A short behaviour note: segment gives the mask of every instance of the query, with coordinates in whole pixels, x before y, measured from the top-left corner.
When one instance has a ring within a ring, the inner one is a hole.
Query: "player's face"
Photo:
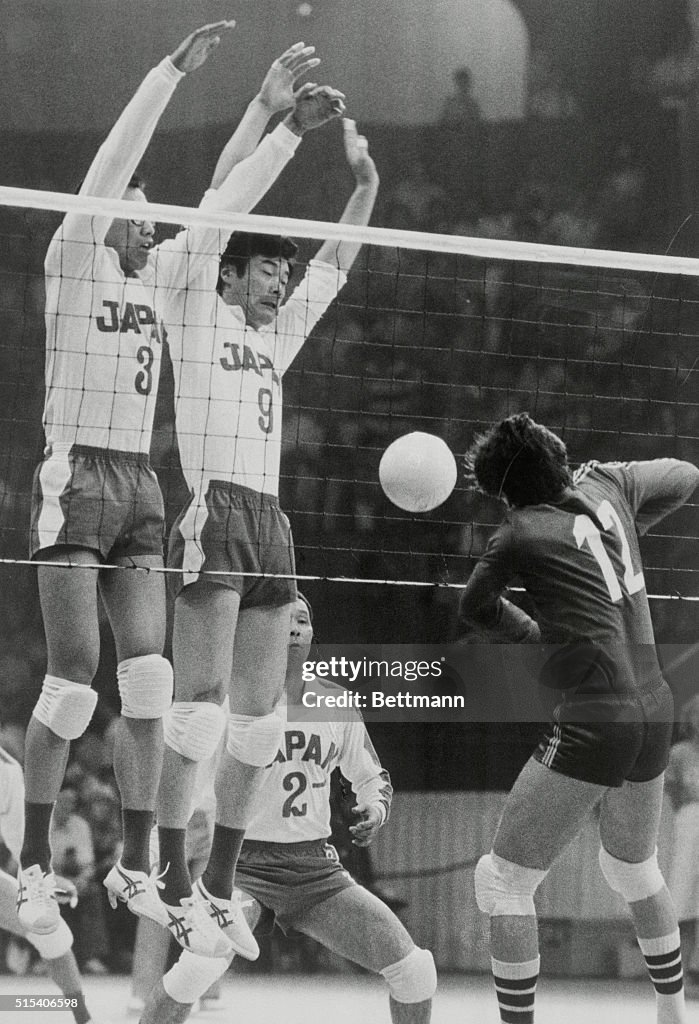
[[[289,642],[290,654],[292,650],[305,658],[309,652],[313,636],[313,630],[307,605],[300,597],[292,608]]]
[[[145,219],[136,208],[133,218],[125,220],[119,219],[113,221],[105,238],[105,243],[117,252],[122,270],[127,276],[143,269],[147,264],[149,253],[153,246],[155,226],[152,221]],[[122,197],[137,204],[146,203],[146,198],[142,190],[129,188]]]
[[[226,282],[229,286],[227,300],[234,304],[240,305],[245,314],[246,323],[257,330],[272,323],[275,319],[285,295],[290,272],[288,262],[281,258],[270,258],[255,254],[249,261],[245,274],[239,279],[233,270]]]

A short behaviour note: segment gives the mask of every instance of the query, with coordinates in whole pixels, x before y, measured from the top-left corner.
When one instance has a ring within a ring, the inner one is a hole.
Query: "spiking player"
[[[238,865],[236,883],[248,898],[245,912],[254,927],[262,918],[274,919],[285,932],[289,927],[313,938],[331,950],[384,977],[389,987],[390,1016],[394,1024],[428,1024],[437,980],[431,952],[416,946],[400,921],[384,903],[353,880],[342,867],[330,843],[330,775],[337,766],[349,780],[357,797],[357,823],[351,827],[356,845],[367,846],[388,817],[392,791],[388,774],[382,769],[359,714],[348,710],[344,721],[313,721],[314,711],[302,708],[302,695],[308,691],[323,694],[338,687],[315,679],[304,684],[301,668],[308,657],[313,634],[310,604],[300,595],[292,606],[286,677],[288,721],[282,706],[278,710],[283,729],[279,750],[265,768]],[[183,951],[178,962],[155,988],[147,1002],[140,1024],[179,1024],[188,1017],[191,1006],[226,969],[231,960],[198,957]]]
[[[230,711],[211,857],[197,891],[211,903],[211,915],[224,924],[235,917],[242,931],[244,919],[236,903],[231,904],[235,866],[264,766],[276,755],[283,727],[273,709],[283,690],[290,607],[295,600],[294,561],[289,522],[277,503],[282,422],[282,377],[313,328],[342,287],[360,246],[351,242],[325,242],[310,263],[304,279],[282,307],[296,245],[289,239],[235,232],[231,237],[219,264],[212,266],[211,291],[189,296],[187,328],[169,333],[175,383],[176,427],[183,471],[193,495],[171,532],[168,565],[178,570],[173,642],[176,696],[166,729],[164,768],[158,806],[163,898],[172,905],[192,892],[185,858],[185,834],[197,762],[213,754],[227,722],[220,703],[230,687]],[[340,221],[361,226],[369,221],[378,188],[378,175],[366,141],[358,135],[354,122],[344,121],[345,154],[356,183]],[[236,950],[254,960],[259,951],[250,932]]]
[[[19,915],[26,928],[48,935],[59,923],[50,868],[49,819],[62,780],[70,741],[84,733],[98,699],[90,685],[99,660],[98,591],[105,605],[116,642],[122,714],[115,752],[115,771],[123,803],[124,848],[121,862],[105,880],[113,899],[124,898],[131,909],[166,924],[176,917],[196,949],[221,949],[221,936],[197,904],[177,905],[166,913],[149,876],[148,843],[162,761],[162,717],[172,701],[172,670],[162,655],[165,632],[165,595],[162,575],[123,569],[162,567],[163,501],[148,460],[162,344],[160,319],[170,300],[195,286],[203,265],[220,252],[220,234],[213,228],[192,228],[153,249],[154,224],[140,216],[126,221],[70,213],[53,239],[46,258],[47,388],[45,411],[46,452],[34,480],[31,551],[41,562],[38,578],[48,651],[47,675],[27,733],[27,828],[21,856]],[[146,199],[132,174],[179,79],[202,65],[233,22],[221,22],[198,29],[148,75],[99,150],[82,186],[81,194],[123,197],[137,205]],[[302,133],[296,122],[279,125],[253,153],[245,138],[276,111],[280,93],[286,107],[294,101],[291,83],[316,62],[310,49],[298,43],[277,60],[240,128],[220,157],[213,190],[202,201],[207,208],[246,211],[253,207],[291,157]],[[296,100],[312,108],[334,102],[326,93],[305,85]],[[96,571],[107,562],[118,569]]]
[[[659,668],[637,537],[687,501],[699,481],[697,467],[675,459],[609,464],[588,463],[571,474],[563,441],[545,427],[521,413],[503,420],[474,442],[466,460],[483,492],[506,499],[508,512],[477,565],[462,596],[461,615],[507,640],[541,640],[556,645],[542,668],[542,682],[564,692],[546,736],[520,774],[508,798],[490,853],[479,860],[474,877],[479,908],[490,915],[492,966],[502,1022],[532,1022],[539,960],[534,894],[555,859],[576,835],[592,808],[600,805],[600,866],[608,884],[626,900],[656,993],[658,1024],[685,1024],[679,933],[675,911],[657,861],[656,844],[673,721],[673,698]],[[520,578],[536,607],[537,622],[500,595],[511,579]]]
[[[18,922],[16,908],[18,897],[18,881],[5,871],[0,870],[0,929],[26,939],[37,951],[46,964],[50,975],[61,991],[74,1005],[68,1006],[77,1024],[91,1024],[90,1014],[86,1006],[79,969],[72,950],[73,936],[65,921],[59,916],[59,925],[52,933],[45,935],[29,932]],[[0,746],[0,838],[15,860],[19,857],[24,829],[24,785],[22,769],[19,763]],[[57,878],[57,892],[61,899],[69,900],[77,895],[73,884],[67,879]]]

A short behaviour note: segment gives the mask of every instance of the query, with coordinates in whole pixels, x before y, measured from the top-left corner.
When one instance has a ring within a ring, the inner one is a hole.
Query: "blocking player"
[[[162,760],[162,717],[172,698],[172,668],[162,656],[165,631],[165,595],[162,574],[134,571],[162,567],[163,501],[148,460],[162,344],[160,317],[171,299],[194,285],[204,263],[220,251],[220,233],[212,228],[192,228],[153,248],[153,223],[138,216],[138,204],[146,199],[132,174],[178,81],[203,63],[233,22],[221,22],[198,29],[148,75],[99,150],[82,186],[81,194],[124,197],[134,203],[134,219],[122,220],[70,213],[53,239],[46,258],[47,388],[44,420],[47,447],[34,481],[31,552],[39,560],[38,579],[48,650],[47,674],[27,733],[27,827],[21,858],[19,917],[29,930],[49,934],[59,923],[50,869],[49,818],[62,781],[70,741],[84,733],[98,699],[90,686],[99,659],[98,591],[105,605],[116,642],[122,714],[115,748],[115,771],[123,806],[124,848],[121,863],[105,880],[113,899],[124,898],[131,909],[166,924],[168,919],[148,872],[148,842]],[[204,196],[203,207],[247,212],[255,205],[293,153],[302,130],[280,124],[244,161],[233,143],[225,148],[217,168],[216,189]],[[285,53],[271,68],[272,87],[281,76],[285,106],[295,77],[316,62],[301,43]],[[263,89],[244,127],[277,110],[266,105],[279,91]],[[206,915],[177,904],[174,917],[199,916],[193,935],[212,930]],[[315,104],[315,89],[304,88],[303,101]]]
[[[18,921],[16,910],[18,895],[18,881],[5,871],[0,870],[0,929],[26,939],[37,951],[46,964],[50,975],[65,997],[75,1004],[65,1007],[70,1009],[77,1024],[91,1024],[91,1016],[86,1006],[79,969],[72,950],[73,936],[65,921],[59,916],[59,925],[51,934],[43,935],[28,931]],[[24,830],[24,785],[22,769],[19,763],[0,746],[0,837],[14,859],[18,859]],[[77,898],[75,887],[68,879],[57,878],[57,886],[61,901]]]
[[[290,609],[296,597],[294,558],[289,522],[277,503],[281,438],[282,377],[313,328],[342,287],[360,246],[352,242],[324,242],[289,301],[283,302],[296,246],[290,239],[235,232],[212,272],[210,294],[200,290],[188,300],[189,327],[169,333],[175,383],[176,427],[183,471],[192,497],[172,528],[167,565],[182,571],[176,583],[173,647],[176,687],[175,703],[165,725],[166,747],[158,807],[163,897],[170,905],[192,892],[183,848],[197,762],[212,755],[227,724],[227,741],[217,793],[217,817],[209,865],[195,889],[210,902],[212,916],[226,929],[235,920],[237,951],[254,960],[259,951],[232,896],[235,867],[263,769],[279,748],[282,725],[274,710],[284,684]],[[345,153],[356,183],[340,221],[361,226],[370,219],[378,187],[378,175],[366,142],[348,119],[344,127]],[[220,702],[230,688],[230,713],[227,721]]]
[[[541,640],[553,646],[542,669],[542,682],[564,692],[547,734],[522,771],[509,796],[490,852],[479,860],[475,875],[477,903],[490,917],[492,966],[502,1021],[532,1022],[539,958],[534,894],[555,859],[576,835],[591,809],[600,805],[600,867],[609,885],[626,900],[656,993],[658,1024],[683,1024],[685,1017],[679,934],[674,908],[657,863],[656,848],[663,789],[663,773],[668,762],[673,720],[673,699],[658,664],[637,536],[687,501],[699,481],[699,471],[691,464],[673,459],[609,464],[588,463],[572,474],[562,439],[523,413],[503,420],[474,442],[466,461],[482,491],[506,500],[508,511],[467,583],[461,602],[462,616],[506,640]],[[522,581],[536,608],[537,622],[501,596],[514,576]]]
[[[278,711],[284,727],[278,751],[265,768],[237,868],[236,883],[247,898],[245,912],[253,926],[274,919],[285,932],[289,927],[309,936],[336,953],[384,977],[389,987],[390,1016],[394,1024],[426,1024],[430,1019],[432,997],[436,989],[436,973],[431,952],[416,946],[400,921],[385,904],[358,883],[343,868],[330,843],[330,775],[337,766],[349,780],[357,797],[357,823],[351,827],[355,844],[367,846],[388,817],[392,790],[388,774],[382,769],[360,716],[354,714],[345,721],[312,721],[318,712],[302,707],[303,693],[322,694],[339,687],[317,680],[303,681],[302,666],[308,658],[313,632],[310,606],[300,594],[292,606],[286,677],[286,698],[289,708],[288,720],[281,705]],[[192,1004],[228,966],[231,960],[198,957],[183,951],[178,961],[152,991],[140,1024],[178,1024],[188,1018]]]

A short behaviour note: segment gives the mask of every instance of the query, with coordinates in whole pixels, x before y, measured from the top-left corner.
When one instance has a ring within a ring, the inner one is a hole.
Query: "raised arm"
[[[319,64],[320,60],[314,57],[315,48],[300,42],[293,45],[274,61],[266,75],[259,92],[250,103],[233,135],[222,151],[216,166],[211,184],[211,188],[219,188],[235,165],[250,155],[256,148],[270,120],[275,113],[288,109],[294,105],[294,86],[298,79]]]
[[[343,123],[344,131],[344,142],[346,157],[355,179],[355,188],[340,219],[340,223],[359,225],[367,225],[370,219],[378,192],[379,178],[374,162],[369,153],[367,139],[358,134],[355,121],[346,118]],[[361,247],[360,243],[345,241],[326,241],[316,255],[316,259],[338,268],[344,273],[348,273]]]
[[[231,30],[235,23],[231,21],[222,21],[199,28],[184,40],[176,50],[149,73],[114,125],[95,157],[80,188],[80,194],[86,195],[121,198],[150,141],[156,126],[178,83],[184,75],[200,67],[219,44],[222,34]],[[64,220],[62,234],[65,239],[88,238],[90,242],[102,242],[113,218],[109,217],[88,217],[78,214],[68,214]]]

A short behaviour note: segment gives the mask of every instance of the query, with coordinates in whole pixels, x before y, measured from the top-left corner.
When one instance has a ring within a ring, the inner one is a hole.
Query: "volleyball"
[[[453,454],[445,442],[435,435],[422,432],[412,432],[400,437],[390,444],[383,454],[379,466],[379,479],[384,492],[391,502],[403,510],[419,513],[431,511],[443,503],[453,491],[457,478],[457,467]]]

